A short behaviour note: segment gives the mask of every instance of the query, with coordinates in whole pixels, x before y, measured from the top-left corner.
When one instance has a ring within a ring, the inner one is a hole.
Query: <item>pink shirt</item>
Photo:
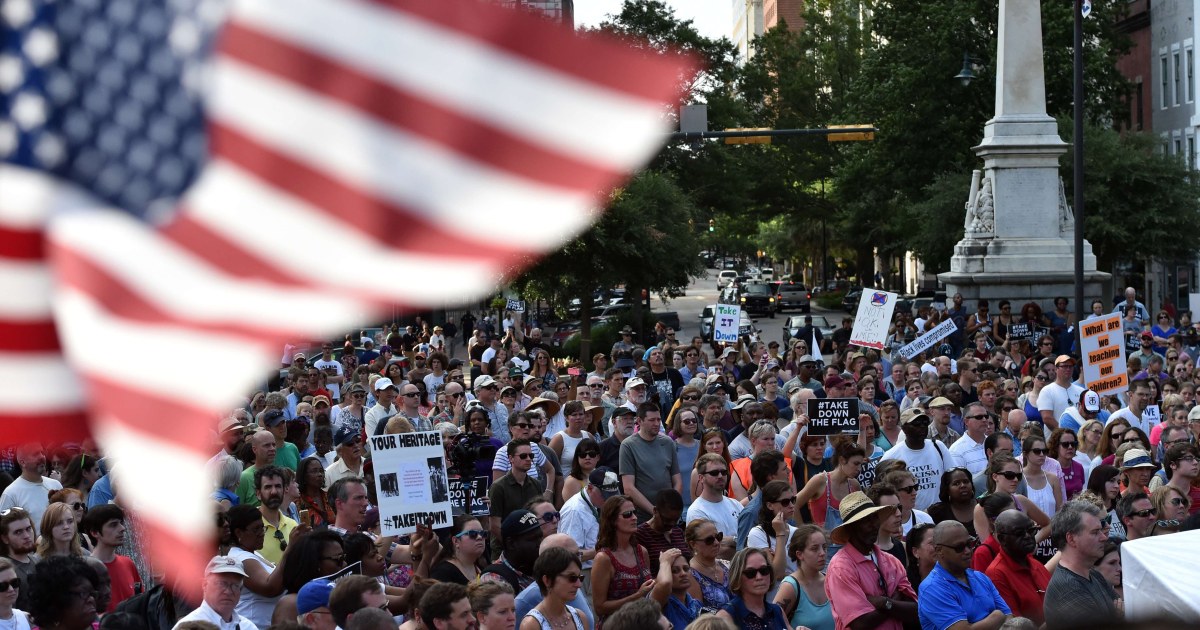
[[[830,599],[836,630],[844,630],[856,619],[877,609],[869,601],[868,596],[884,596],[895,598],[901,595],[912,601],[917,601],[917,596],[907,577],[906,571],[898,559],[874,545],[875,562],[849,544],[834,555],[828,564],[824,589]],[[887,630],[903,630],[903,623],[894,619],[889,619],[878,627]],[[881,588],[879,582],[882,575],[885,587]]]

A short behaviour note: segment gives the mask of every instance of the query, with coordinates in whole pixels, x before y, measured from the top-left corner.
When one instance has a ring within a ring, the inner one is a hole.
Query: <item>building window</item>
[[[1169,103],[1168,60],[1165,54],[1160,57],[1160,108],[1166,109]]]
[[[1194,64],[1193,51],[1192,47],[1185,50],[1185,61],[1186,69],[1185,69],[1187,85],[1186,89],[1187,93],[1187,102],[1193,102],[1195,97]]]
[[[1174,154],[1178,156],[1182,154],[1182,140],[1179,138],[1174,138]]]
[[[1136,85],[1135,102],[1135,108],[1136,130],[1140,131],[1144,130],[1144,83],[1139,79]]]
[[[1173,92],[1173,102],[1175,106],[1180,105],[1183,97],[1181,65],[1179,52],[1174,52],[1172,56]]]
[[[1188,135],[1186,139],[1187,141],[1187,152],[1186,156],[1188,168],[1193,170],[1196,168],[1195,153],[1195,139],[1194,135]]]

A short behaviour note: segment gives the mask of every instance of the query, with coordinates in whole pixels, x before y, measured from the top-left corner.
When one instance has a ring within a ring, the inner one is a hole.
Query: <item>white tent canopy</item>
[[[1150,619],[1174,619],[1193,622],[1200,621],[1200,550],[1200,530],[1158,536],[1127,542],[1121,545],[1121,552],[1126,619],[1136,621]]]

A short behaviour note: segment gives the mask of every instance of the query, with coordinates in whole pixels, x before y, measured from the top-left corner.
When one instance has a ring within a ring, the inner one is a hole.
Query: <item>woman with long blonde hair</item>
[[[41,558],[56,555],[83,557],[85,555],[79,541],[78,526],[73,508],[65,503],[54,503],[49,505],[44,513],[40,526],[40,536],[37,543],[37,553]]]

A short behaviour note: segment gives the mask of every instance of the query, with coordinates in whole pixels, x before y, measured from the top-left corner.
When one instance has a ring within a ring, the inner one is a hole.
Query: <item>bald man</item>
[[[527,587],[517,595],[515,601],[516,615],[517,619],[522,619],[543,599],[536,582]],[[579,556],[579,547],[573,538],[565,534],[558,533],[545,537],[542,541],[539,548],[539,554],[553,547],[561,547]],[[580,610],[588,617],[589,627],[595,627],[595,620],[593,611],[589,603],[589,598],[582,588],[577,590],[576,598],[567,604]]]
[[[255,488],[254,473],[257,469],[274,464],[277,447],[275,436],[268,430],[259,430],[251,437],[251,444],[255,459],[255,463],[249,467],[245,468],[240,478],[237,494],[242,505],[258,506],[260,502]]]
[[[1019,510],[1011,509],[1003,512],[997,517],[994,526],[995,535],[1001,547],[1001,553],[995,557],[985,572],[1014,614],[1031,619],[1039,627],[1044,621],[1044,595],[1051,576],[1047,569],[1033,557],[1032,553],[1037,544],[1036,537],[1040,529],[1029,516]]]
[[[917,604],[922,630],[998,630],[1011,614],[1011,610],[987,576],[970,568],[974,549],[979,545],[977,539],[969,534],[964,526],[956,521],[943,521],[935,526],[934,535],[937,563],[921,585]]]

